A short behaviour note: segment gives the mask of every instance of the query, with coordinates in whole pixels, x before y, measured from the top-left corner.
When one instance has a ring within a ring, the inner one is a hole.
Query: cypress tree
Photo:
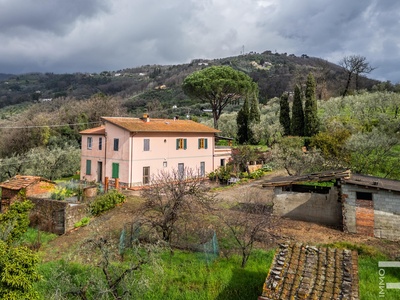
[[[249,115],[249,119],[250,123],[255,122],[260,122],[260,117],[261,113],[260,113],[258,97],[258,87],[256,83],[253,83],[252,92],[251,102]]]
[[[305,103],[304,114],[304,135],[309,137],[313,136],[318,133],[319,129],[319,122],[317,114],[317,108],[316,91],[315,93],[316,85],[315,80],[312,74],[310,73],[307,78],[306,89],[305,97],[306,97]]]
[[[280,98],[280,113],[279,117],[280,123],[283,126],[284,130],[284,135],[290,135],[291,127],[290,112],[289,101],[289,97],[288,93],[283,93]]]
[[[293,135],[298,136],[303,136],[304,134],[304,114],[302,100],[302,96],[300,88],[297,84],[295,87],[294,93],[294,97],[292,110],[291,127],[291,131]]]
[[[250,124],[249,119],[250,111],[249,107],[248,98],[246,97],[242,107],[239,111],[237,115],[237,122],[238,128],[237,137],[239,144],[244,144],[248,142],[250,140],[251,136]]]

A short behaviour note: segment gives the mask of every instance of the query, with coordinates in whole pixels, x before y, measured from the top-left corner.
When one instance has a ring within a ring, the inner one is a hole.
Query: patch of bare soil
[[[344,233],[340,228],[334,228],[312,223],[271,216],[274,220],[274,226],[266,229],[262,239],[258,241],[258,246],[266,248],[274,248],[280,243],[289,242],[300,242],[308,244],[328,244],[338,242],[347,242],[355,244],[362,244],[372,246],[387,254],[392,258],[400,257],[400,242],[394,242],[361,235]],[[127,195],[127,201],[123,204],[111,210],[96,218],[92,219],[89,225],[79,228],[59,237],[48,244],[44,250],[45,254],[44,261],[49,261],[67,257],[73,255],[74,251],[84,240],[98,236],[109,236],[118,237],[125,224],[134,221],[135,215],[141,202],[138,192],[125,192]],[[274,172],[261,179],[216,190],[218,201],[230,205],[239,201],[242,196],[251,191],[256,191],[258,196],[257,202],[266,204],[272,203],[273,189],[262,188],[262,181],[285,175],[283,172]]]

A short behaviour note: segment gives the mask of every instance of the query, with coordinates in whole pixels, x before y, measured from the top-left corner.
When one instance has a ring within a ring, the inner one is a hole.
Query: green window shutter
[[[208,147],[208,139],[206,139],[208,138],[204,139],[204,146],[206,150]]]
[[[176,149],[178,150],[180,146],[180,139],[176,139]]]
[[[119,163],[112,163],[112,178],[119,178]]]
[[[86,160],[86,175],[91,175],[91,160]]]
[[[187,148],[187,139],[184,139],[184,150],[188,149]]]
[[[202,148],[201,147],[201,139],[198,139],[198,149]]]

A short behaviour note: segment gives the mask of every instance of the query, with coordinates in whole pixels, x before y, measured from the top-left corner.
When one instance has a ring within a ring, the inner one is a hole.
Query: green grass
[[[359,287],[360,299],[366,300],[385,299],[400,299],[400,290],[390,289],[386,289],[386,283],[400,283],[400,268],[379,268],[378,263],[381,261],[386,261],[390,260],[385,255],[374,248],[369,246],[354,244],[347,242],[340,242],[336,243],[330,244],[324,246],[350,249],[358,251]],[[383,274],[384,272],[384,276],[379,276]]]
[[[202,254],[180,251],[176,251],[172,254],[168,251],[161,253],[157,265],[145,265],[142,272],[145,279],[139,288],[134,281],[130,281],[130,287],[135,299],[163,300],[174,299],[218,300],[245,299],[254,300],[260,295],[274,254],[273,250],[267,252],[256,250],[252,255],[245,269],[240,268],[241,257],[233,256],[229,258],[218,258],[213,262],[208,262]],[[51,298],[56,287],[71,281],[66,278],[73,278],[77,284],[84,286],[88,279],[94,275],[99,279],[104,278],[99,269],[73,263],[67,263],[63,261],[41,264],[40,270],[44,280],[35,285],[44,299]],[[59,283],[55,281],[54,274],[65,272],[73,276],[60,276]]]
[[[40,241],[41,245],[45,245],[49,242],[57,237],[58,237],[58,235],[51,233],[40,231],[36,229],[29,227],[28,228],[28,229],[23,235],[19,241],[20,244],[29,246],[34,244]]]

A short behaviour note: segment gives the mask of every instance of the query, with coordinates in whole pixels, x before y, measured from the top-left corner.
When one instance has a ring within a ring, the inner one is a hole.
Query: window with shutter
[[[86,160],[86,175],[91,175],[91,160]]]
[[[176,148],[177,150],[181,149],[186,150],[187,148],[187,139],[184,139],[180,138],[176,140]]]

